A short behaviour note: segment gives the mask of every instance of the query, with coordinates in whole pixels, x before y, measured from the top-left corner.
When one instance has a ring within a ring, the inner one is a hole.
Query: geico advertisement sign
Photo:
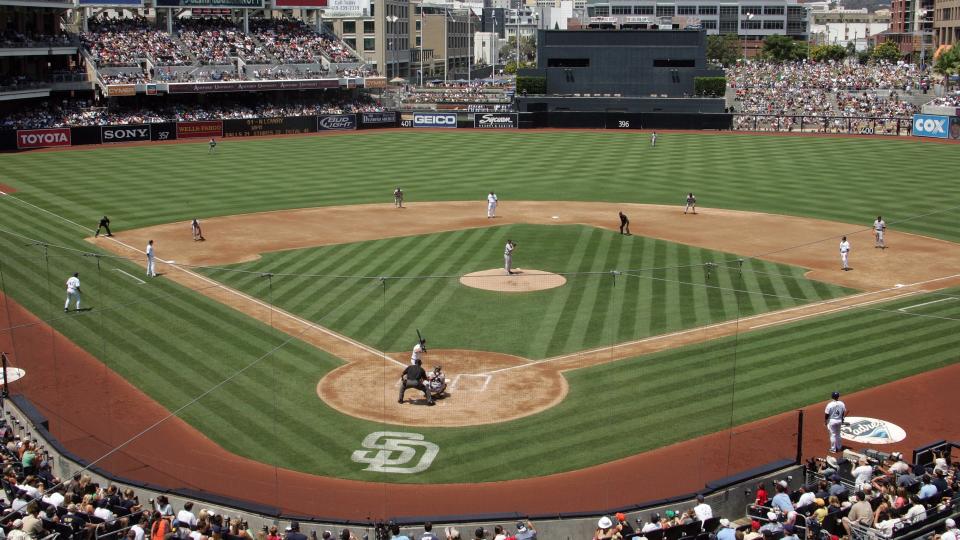
[[[106,126],[102,128],[102,143],[111,143],[135,141],[145,141],[150,140],[150,128],[146,125],[131,125],[127,126]]]
[[[507,129],[517,127],[517,116],[514,114],[493,114],[488,113],[484,114],[476,114],[474,117],[474,128],[499,129]]]
[[[946,138],[948,135],[948,128],[949,116],[921,115],[917,114],[913,118],[913,126],[912,135],[917,136],[925,137]]]
[[[325,115],[317,117],[318,126],[318,130],[352,130],[356,128],[356,120],[354,115]]]
[[[454,113],[414,113],[413,122],[414,127],[432,127],[453,128],[457,128],[457,115]]]
[[[69,128],[57,128],[53,129],[17,130],[17,145],[19,149],[24,149],[48,147],[63,146],[71,146],[71,133]]]

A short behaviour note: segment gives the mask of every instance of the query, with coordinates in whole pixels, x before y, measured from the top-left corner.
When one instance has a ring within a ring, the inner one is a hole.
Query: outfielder
[[[691,191],[686,198],[686,206],[683,214],[687,214],[688,210],[692,210],[692,214],[696,214],[696,198]]]
[[[656,132],[655,131],[651,133],[651,147],[655,147],[656,146],[657,136]]]
[[[835,390],[832,394],[832,401],[828,403],[825,409],[825,424],[828,430],[830,438],[830,452],[834,453],[842,451],[841,432],[841,427],[845,419],[847,412],[845,405],[840,399],[840,393]]]
[[[848,265],[848,256],[851,249],[851,246],[846,236],[843,236],[840,245],[840,254],[842,266],[842,270],[846,271],[850,269]]]
[[[875,248],[885,249],[884,236],[886,225],[882,217],[878,215],[873,225],[875,233]]]
[[[422,354],[427,352],[426,345],[426,340],[424,339],[418,342],[414,347],[412,351],[411,358],[411,365],[418,365],[422,363]]]
[[[153,244],[154,242],[151,238],[148,242],[146,247],[147,265],[147,277],[156,277],[155,266],[155,256]]]
[[[504,249],[504,264],[507,275],[512,275],[512,254],[516,247],[516,245],[513,241],[508,239]]]
[[[211,138],[208,144],[209,144],[209,149],[208,154],[211,154],[215,152],[215,150],[217,143],[215,139],[216,138],[211,137]]]
[[[487,214],[487,218],[494,218],[497,205],[498,199],[495,193],[492,191],[488,194],[487,201],[488,199]]]
[[[81,291],[80,286],[79,273],[75,272],[66,282],[66,288],[67,296],[63,311],[68,313],[71,300],[75,300],[75,308],[78,312],[80,309]]]

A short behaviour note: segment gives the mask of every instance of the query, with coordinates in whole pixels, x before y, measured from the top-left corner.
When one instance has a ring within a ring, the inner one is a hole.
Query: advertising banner
[[[218,137],[222,136],[223,130],[223,121],[193,121],[191,122],[178,122],[176,125],[177,139],[194,138],[203,138]]]
[[[948,137],[949,116],[914,114],[913,121],[912,135],[921,137],[944,138]]]
[[[157,123],[151,124],[151,141],[158,141],[175,140],[177,137],[177,128],[176,123],[171,122],[167,123]]]
[[[281,117],[249,119],[235,119],[225,120],[223,124],[223,133],[224,137],[262,136],[311,133],[316,131],[315,117],[311,116],[285,118]]]
[[[518,115],[514,113],[478,113],[474,115],[474,127],[485,129],[510,129],[518,127]]]
[[[70,128],[55,128],[51,129],[17,130],[17,145],[18,149],[27,149],[48,147],[71,146],[71,135]]]
[[[389,111],[387,112],[367,112],[361,113],[359,118],[360,122],[360,128],[377,128],[396,127],[397,123],[397,113],[394,111]]]
[[[369,14],[370,0],[328,0],[328,7],[323,13],[329,17],[359,17],[364,15],[364,10]]]
[[[321,131],[326,130],[355,130],[357,127],[356,115],[350,114],[335,115],[331,114],[319,115],[316,117],[317,123],[317,129]]]
[[[387,81],[385,77],[366,77],[364,80],[364,84],[365,88],[375,88],[377,89],[382,88],[386,88],[387,84]]]
[[[156,7],[181,7],[188,8],[192,7],[207,8],[263,8],[263,0],[155,0]]]
[[[420,113],[414,112],[412,124],[414,128],[422,128],[426,127],[435,128],[457,128],[457,113]]]
[[[151,141],[150,128],[149,124],[138,124],[136,125],[104,126],[101,129],[101,141],[103,144],[138,141]]]
[[[125,7],[138,8],[143,6],[143,0],[78,0],[78,6],[121,6]]]
[[[275,0],[274,3],[276,7],[311,7],[318,8],[327,6],[327,0]]]
[[[958,116],[950,118],[949,137],[954,140],[960,140],[960,114]]]
[[[340,86],[339,80],[335,79],[317,80],[275,81],[225,82],[189,83],[169,83],[168,92],[172,94],[181,93],[199,93],[222,92],[247,91],[288,90],[336,88]]]
[[[124,96],[131,96],[136,95],[136,85],[107,85],[107,92],[109,97]]]

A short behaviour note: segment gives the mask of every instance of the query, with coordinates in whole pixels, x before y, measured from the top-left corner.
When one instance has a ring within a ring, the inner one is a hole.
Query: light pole
[[[423,37],[424,33],[423,18],[423,4],[422,1],[419,7],[420,13],[419,19],[420,23],[419,31],[417,34],[417,38],[419,41],[419,60],[418,64],[419,68],[419,86],[423,88],[423,72],[424,68],[423,55]]]
[[[400,18],[394,15],[389,15],[384,19],[391,24],[387,26],[388,40],[388,54],[391,54],[392,58],[387,61],[392,63],[394,68],[393,77],[398,77],[398,65],[396,61],[395,47],[396,45],[395,39],[394,25]]]
[[[472,18],[473,12],[471,7],[468,7],[467,15],[468,19],[468,86],[472,84],[472,61],[474,53],[472,25]]]
[[[747,57],[747,35],[748,34],[744,33],[744,44],[743,46],[744,56],[745,61]],[[750,11],[747,15],[747,20],[750,21],[754,18],[754,14]],[[744,28],[745,31],[748,28]]]

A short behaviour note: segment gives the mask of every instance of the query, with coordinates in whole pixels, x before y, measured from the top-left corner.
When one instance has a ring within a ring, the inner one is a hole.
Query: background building
[[[960,41],[960,0],[934,0],[933,13],[933,26],[934,42],[937,47],[944,45],[952,45]]]
[[[888,30],[890,25],[890,10],[880,10],[871,14],[866,8],[860,9],[848,9],[842,8],[828,9],[827,2],[810,5],[810,42],[816,44],[837,44],[845,46],[852,42],[859,52],[869,47],[870,38]]]

